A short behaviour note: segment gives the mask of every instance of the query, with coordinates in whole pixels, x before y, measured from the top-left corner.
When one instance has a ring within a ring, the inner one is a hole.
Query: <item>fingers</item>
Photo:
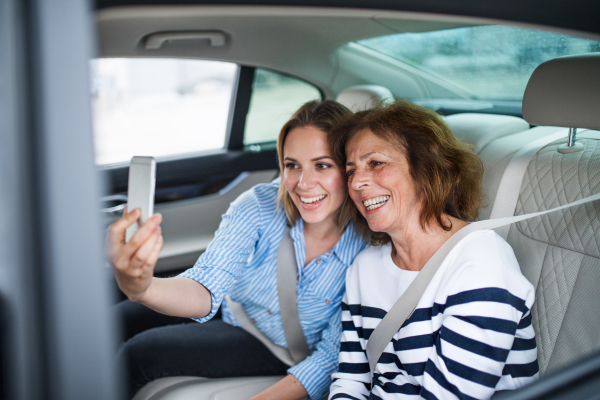
[[[162,216],[159,214],[155,214],[145,222],[131,238],[129,242],[124,248],[124,254],[130,258],[133,257],[134,253],[145,243],[159,226],[162,221]]]
[[[135,209],[129,213],[127,213],[125,208],[122,218],[118,220],[113,223],[108,227],[107,236],[107,244],[113,248],[117,248],[119,244],[124,244],[125,242],[126,229],[138,220],[141,214],[139,209]]]
[[[149,268],[153,270],[158,260],[164,241],[163,237],[161,235],[157,240],[150,254],[146,260],[144,267],[145,268]]]
[[[154,250],[158,240],[161,236],[161,230],[158,226],[152,233],[142,244],[133,255],[131,261],[131,266],[135,268],[140,268],[147,264],[147,260]]]

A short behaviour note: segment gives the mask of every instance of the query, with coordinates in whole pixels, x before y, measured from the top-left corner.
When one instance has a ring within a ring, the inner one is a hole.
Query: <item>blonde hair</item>
[[[289,133],[296,128],[311,126],[320,130],[327,134],[328,143],[331,143],[331,137],[334,126],[353,114],[350,110],[344,106],[334,101],[328,100],[324,101],[311,101],[305,104],[297,110],[286,124],[282,128],[279,134],[277,142],[277,150],[280,170],[282,175],[284,171],[283,154],[285,141]],[[287,217],[289,226],[294,226],[301,215],[284,185],[283,179],[281,179],[278,192],[277,200],[278,206],[283,207]],[[336,222],[339,228],[343,231],[351,220],[354,206],[348,195],[340,208],[339,208]],[[336,165],[343,171],[345,171],[345,166],[336,161]]]

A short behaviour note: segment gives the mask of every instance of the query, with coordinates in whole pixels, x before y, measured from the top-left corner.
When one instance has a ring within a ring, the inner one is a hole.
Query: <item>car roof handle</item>
[[[156,50],[161,48],[165,42],[179,40],[209,40],[211,47],[221,47],[225,45],[226,40],[225,33],[218,31],[180,31],[178,32],[160,32],[151,34],[146,37],[144,44],[145,49],[152,50]]]

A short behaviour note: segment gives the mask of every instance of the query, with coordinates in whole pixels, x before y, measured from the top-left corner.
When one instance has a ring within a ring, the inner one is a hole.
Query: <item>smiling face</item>
[[[367,129],[360,132],[350,139],[346,146],[348,185],[350,195],[359,211],[366,219],[370,229],[377,232],[385,232],[394,238],[398,232],[416,228],[420,228],[419,218],[422,207],[413,178],[410,174],[409,165],[405,156],[395,145],[377,136]]]
[[[346,198],[347,194],[346,180],[343,172],[333,161],[327,139],[326,133],[312,126],[294,128],[287,135],[283,149],[283,161],[284,165],[283,180],[286,189],[305,223],[312,224],[323,223],[335,223],[335,216]]]

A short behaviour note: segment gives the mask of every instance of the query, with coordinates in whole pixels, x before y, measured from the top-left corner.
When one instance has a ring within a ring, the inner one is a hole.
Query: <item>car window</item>
[[[302,80],[263,69],[257,68],[254,76],[249,110],[247,115],[244,136],[244,145],[276,140],[282,126],[301,105],[311,100],[318,100],[322,98],[320,91],[314,86]]]
[[[148,155],[158,157],[175,156],[224,147],[231,96],[238,66],[232,63],[198,60],[170,59],[105,59],[91,60],[92,102],[96,163],[102,165],[128,161],[134,155]]]
[[[421,33],[405,33],[385,36],[359,41],[359,44],[435,75],[460,87],[473,94],[473,98],[505,100],[521,100],[527,83],[534,69],[544,61],[561,56],[594,52],[600,52],[600,42],[567,35],[537,30],[503,26],[478,26]]]

